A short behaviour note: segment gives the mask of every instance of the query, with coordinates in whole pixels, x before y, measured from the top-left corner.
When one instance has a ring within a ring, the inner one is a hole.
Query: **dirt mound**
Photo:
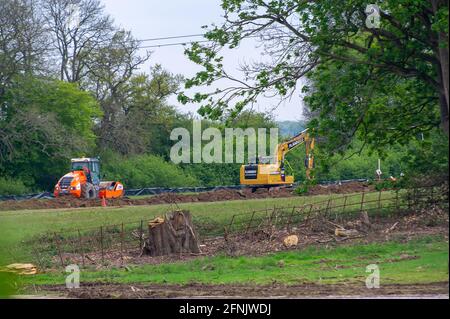
[[[69,197],[65,198],[51,199],[36,199],[17,201],[5,201],[0,203],[0,210],[4,211],[7,210],[21,210],[36,209],[34,210],[43,209],[48,209],[69,208],[92,207],[101,206],[101,200],[82,200]]]
[[[291,189],[283,189],[270,191],[262,189],[254,193],[249,189],[243,190],[222,190],[197,194],[178,194],[168,193],[145,198],[141,198],[133,199],[129,198],[113,199],[107,201],[108,205],[116,207],[127,206],[156,205],[160,204],[181,203],[209,202],[266,198],[277,198],[294,196]],[[13,210],[46,209],[59,209],[72,208],[97,207],[101,207],[101,200],[87,200],[67,197],[62,198],[48,199],[37,199],[18,201],[10,201],[0,202],[0,211]]]
[[[274,198],[282,198],[296,196],[292,188],[266,189],[261,188],[252,193],[252,189],[234,190],[225,189],[211,192],[206,192],[198,194],[183,194],[167,193],[150,197],[133,199],[127,198],[108,200],[108,206],[118,207],[127,206],[158,205],[158,204],[183,203],[210,202],[253,199]],[[101,200],[89,200],[66,197],[52,199],[37,199],[18,201],[8,201],[0,202],[0,211],[16,210],[61,209],[91,207],[101,207]],[[340,185],[318,185],[311,187],[307,195],[316,195],[337,194],[354,193],[366,191],[372,191],[374,188],[364,183],[347,183]]]
[[[341,185],[337,184],[325,185],[316,185],[312,187],[308,190],[308,195],[317,195],[338,194],[358,193],[374,191],[375,190],[374,186],[367,183],[353,182],[349,182]]]

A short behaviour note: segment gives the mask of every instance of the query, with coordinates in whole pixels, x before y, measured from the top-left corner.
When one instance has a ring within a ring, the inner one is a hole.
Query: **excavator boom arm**
[[[288,152],[305,143],[306,151],[306,157],[305,161],[306,175],[308,179],[311,179],[310,172],[312,168],[313,170],[314,164],[314,159],[313,152],[315,145],[315,139],[310,137],[309,133],[309,129],[305,130],[289,140],[278,145],[276,150],[277,162],[279,165],[284,162],[285,157]]]
[[[295,180],[293,176],[287,176],[285,170],[285,165],[291,166],[285,160],[285,156],[288,152],[305,143],[307,157],[305,158],[306,175],[308,179],[313,179],[310,174],[311,170],[314,166],[314,158],[313,153],[315,141],[314,138],[309,135],[309,130],[305,130],[289,140],[278,144],[275,150],[274,157],[272,157],[270,163],[261,163],[258,159],[256,163],[241,166],[240,175],[240,180],[242,185],[250,186],[254,188],[288,185],[293,185]]]

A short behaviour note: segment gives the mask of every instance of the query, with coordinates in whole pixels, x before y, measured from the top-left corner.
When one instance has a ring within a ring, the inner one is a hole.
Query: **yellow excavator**
[[[241,166],[240,175],[240,179],[241,185],[252,187],[252,189],[262,188],[281,187],[281,186],[288,187],[294,184],[294,176],[286,176],[285,166],[290,164],[285,159],[286,154],[290,151],[299,146],[305,144],[306,152],[305,166],[306,170],[306,175],[309,180],[312,180],[311,171],[314,167],[314,157],[313,152],[315,145],[315,139],[309,135],[309,128],[287,141],[279,144],[278,143],[275,154],[275,158],[271,157],[258,157],[250,164]]]

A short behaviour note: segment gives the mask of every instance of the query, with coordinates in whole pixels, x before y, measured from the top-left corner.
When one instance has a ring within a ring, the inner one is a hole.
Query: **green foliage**
[[[263,128],[270,129],[278,126],[271,114],[267,114],[262,112],[258,112],[254,111],[245,110],[235,114],[230,114],[226,121],[227,127],[240,128],[244,129],[247,128],[256,128],[254,129]]]
[[[323,143],[317,143],[315,151],[315,159],[316,167],[314,171],[316,180],[330,180],[367,179],[371,180],[376,178],[375,172],[378,167],[378,159],[381,159],[381,169],[383,173],[382,178],[387,179],[392,176],[398,179],[403,173],[408,180],[417,176],[439,176],[443,177],[448,176],[448,138],[438,130],[434,130],[422,140],[421,135],[411,140],[411,142],[404,146],[393,146],[385,149],[383,157],[364,149],[359,153],[363,143],[357,140],[352,143],[351,148],[342,154],[337,154],[331,157],[322,147]],[[305,152],[304,147],[300,147],[287,155],[287,159],[290,163],[294,171],[293,173],[298,182],[305,180],[304,157]]]
[[[191,175],[196,177],[198,181],[198,186],[208,187],[209,186],[222,186],[237,185],[240,183],[239,176],[240,168],[241,164],[191,164],[187,165],[183,165],[183,167],[187,173]]]
[[[429,137],[429,131],[439,126],[440,118],[438,98],[430,87],[419,81],[413,80],[403,80],[397,77],[386,74],[372,74],[371,66],[355,65],[343,62],[329,62],[323,64],[308,76],[312,84],[304,89],[308,94],[305,100],[307,107],[318,114],[310,123],[319,136],[325,137],[322,147],[330,154],[345,152],[356,137],[368,146],[382,155],[392,145],[396,144],[406,145],[413,138],[422,133]]]
[[[95,136],[93,132],[94,120],[101,115],[97,102],[89,93],[79,90],[76,85],[59,81],[25,76],[18,76],[3,96],[0,96],[0,110],[2,114],[0,125],[2,147],[0,149],[1,154],[0,171],[2,175],[21,179],[27,187],[42,189],[50,189],[61,175],[69,166],[70,158],[87,153],[95,144]]]
[[[238,185],[240,181],[239,176],[241,164],[219,164],[221,163],[207,164],[203,163],[197,164],[181,164],[178,166],[169,162],[169,158],[170,146],[175,143],[168,140],[164,143],[165,151],[161,152],[163,156],[151,156],[159,153],[152,149],[146,152],[147,154],[136,155],[130,154],[126,156],[118,155],[111,150],[102,150],[101,155],[103,166],[103,172],[107,173],[109,179],[115,179],[122,180],[127,188],[134,188],[150,186],[159,187],[217,186]],[[202,120],[202,129],[213,128],[218,128],[224,137],[224,127],[245,128],[268,128],[277,127],[271,116],[261,113],[245,111],[235,118],[225,117],[222,122]],[[190,132],[192,138],[192,120],[188,117],[177,116],[179,118],[166,120],[167,125],[172,123],[178,127],[184,127]],[[164,139],[170,134],[160,130],[151,140],[155,143],[160,139]],[[203,141],[204,146],[209,141]],[[234,147],[236,147],[236,140],[234,140]],[[225,125],[226,122],[230,122],[228,126]],[[270,143],[268,137],[266,142]],[[193,146],[191,143],[191,152]]]
[[[307,179],[300,183],[299,186],[293,191],[298,195],[302,195],[307,194],[311,186],[317,185],[317,181],[315,180],[307,180]]]
[[[8,298],[18,292],[17,291],[15,284],[16,284],[18,279],[17,277],[18,276],[11,273],[5,272],[0,271],[0,299],[3,299]],[[1,261],[1,257],[0,260],[0,266],[2,265]]]
[[[375,154],[370,154],[366,151],[360,155],[356,154],[350,157],[351,151],[343,155],[338,155],[332,158],[325,157],[323,152],[317,157],[317,175],[320,180],[331,180],[366,179],[372,179],[376,176],[375,172],[378,167],[378,161],[379,157]],[[398,154],[394,150],[388,152],[388,155],[381,161],[383,176],[387,177],[391,176],[400,176],[401,172],[405,172],[406,167],[399,161]]]
[[[95,140],[95,136],[93,132],[94,120],[99,118],[102,114],[96,100],[87,92],[81,90],[74,84],[61,81],[45,79],[23,77],[16,81],[14,87],[9,90],[7,96],[7,103],[22,109],[33,108],[37,108],[40,113],[46,114],[50,113],[55,115],[58,122],[64,129],[69,136],[76,140],[81,140],[88,143],[93,147]]]
[[[0,177],[0,196],[5,195],[16,195],[25,194],[31,191],[30,190],[21,180],[16,180],[8,178]]]
[[[108,180],[117,180],[123,182],[126,188],[159,187],[183,187],[196,186],[198,182],[195,177],[185,172],[177,166],[171,163],[166,162],[160,157],[152,155],[141,155],[127,158],[117,155],[103,160],[102,170]]]
[[[186,284],[197,282],[208,284],[271,284],[277,277],[277,281],[289,285],[296,285],[307,282],[327,284],[360,284],[362,278],[367,278],[366,265],[373,264],[379,265],[384,274],[386,282],[393,284],[413,284],[437,282],[445,282],[448,278],[448,244],[443,238],[439,237],[421,238],[405,243],[393,241],[382,243],[361,244],[333,247],[309,247],[305,249],[274,253],[256,257],[242,256],[233,258],[225,256],[206,257],[190,261],[167,264],[138,266],[129,271],[119,268],[108,270],[90,270],[83,272],[84,282],[103,282],[128,284],[135,283]],[[56,285],[64,283],[65,277],[64,273],[53,272],[23,279],[23,283],[41,285]],[[398,259],[401,254],[418,257],[410,259]],[[320,262],[320,271],[318,271],[318,262]]]
[[[390,180],[390,179],[379,181],[374,181],[372,182],[375,187],[376,191],[381,191],[395,189],[399,189],[404,188],[408,185],[407,180],[406,178],[401,178],[397,180]]]
[[[258,0],[238,1],[221,0],[225,17],[234,17],[226,20],[220,26],[212,25],[206,34],[207,39],[213,41],[215,45],[201,45],[197,43],[186,51],[187,56],[203,68],[196,76],[186,81],[186,89],[211,84],[224,78],[236,82],[235,86],[205,94],[197,94],[192,98],[183,93],[179,93],[179,102],[202,104],[198,114],[212,119],[219,118],[230,109],[234,117],[247,105],[257,102],[259,96],[267,92],[286,98],[294,94],[297,86],[305,75],[309,77],[308,85],[304,89],[307,104],[311,109],[313,116],[309,126],[315,128],[318,135],[327,138],[322,148],[330,154],[345,152],[354,139],[360,139],[368,146],[382,155],[388,146],[396,144],[406,145],[416,135],[439,127],[441,121],[448,136],[448,98],[444,93],[448,86],[446,66],[448,58],[448,2],[442,1],[436,2],[434,8],[428,0],[387,1],[378,4],[381,11],[381,24],[374,28],[368,27],[366,21],[371,18],[365,12],[366,6],[373,3],[366,0],[347,1],[335,0],[311,1],[271,1],[266,3]],[[240,83],[226,73],[221,55],[222,47],[234,48],[249,37],[259,36],[266,54],[275,57],[272,61],[247,65],[244,69],[246,84]],[[275,30],[284,34],[282,39],[274,34]]]
[[[100,103],[105,114],[96,128],[96,133],[98,137],[97,145],[100,152],[109,149],[124,155],[135,155],[147,153],[155,154],[167,157],[170,149],[170,133],[173,128],[178,127],[182,117],[167,101],[170,95],[177,91],[181,80],[180,76],[174,75],[163,69],[159,64],[151,69],[151,75],[139,74],[132,76],[118,87],[109,98],[103,99]]]
[[[401,160],[408,168],[408,170],[416,175],[440,175],[443,177],[448,176],[449,164],[449,138],[439,131],[435,131],[427,137],[423,139],[420,137],[411,141],[406,147],[406,152],[401,156]]]
[[[439,49],[448,49],[448,5],[440,1],[435,11],[426,0],[387,1],[380,4],[383,13],[381,29],[366,29],[364,9],[368,1],[358,0],[353,1],[327,0],[304,2],[293,1],[223,0],[222,7],[226,15],[236,17],[206,31],[206,38],[217,45],[203,46],[197,43],[186,51],[187,57],[204,68],[190,80],[166,71],[159,65],[154,66],[149,75],[136,73],[138,69],[150,56],[139,57],[139,44],[129,32],[114,27],[110,18],[97,6],[83,9],[96,11],[84,22],[93,29],[86,33],[64,30],[75,37],[55,39],[51,29],[40,25],[40,15],[50,13],[38,1],[28,8],[15,1],[7,0],[0,11],[0,29],[5,35],[0,41],[0,65],[0,174],[4,177],[0,184],[12,178],[15,186],[2,192],[21,192],[31,189],[52,189],[55,183],[69,168],[69,160],[73,157],[102,155],[104,171],[113,179],[123,180],[127,187],[157,186],[226,185],[239,183],[239,164],[201,164],[177,166],[169,163],[170,133],[175,126],[190,129],[193,116],[180,114],[168,101],[184,82],[186,89],[212,84],[219,79],[227,79],[235,83],[230,87],[223,87],[211,92],[196,92],[190,97],[180,92],[179,101],[184,104],[191,102],[200,105],[199,114],[212,120],[203,121],[203,128],[214,127],[224,132],[224,127],[249,128],[270,128],[276,126],[272,115],[245,110],[246,106],[268,91],[286,99],[294,93],[300,78],[309,76],[305,90],[309,124],[320,138],[316,154],[316,180],[372,178],[380,156],[384,175],[415,174],[448,174],[448,138],[435,132],[442,118],[442,88],[439,67],[442,58]],[[223,68],[225,63],[220,55],[222,47],[236,48],[247,35],[261,35],[268,55],[274,60],[244,67],[246,82],[231,77]],[[50,66],[42,46],[61,45],[65,43],[73,54],[73,59],[56,55],[57,67]],[[303,166],[304,152],[302,148],[287,155],[298,182],[305,179]],[[67,3],[54,2],[53,13],[66,20]],[[286,35],[282,38],[272,36],[275,27]],[[295,132],[290,123],[283,123],[292,136]],[[72,43],[79,41],[83,50],[77,52]],[[301,28],[291,25],[292,21],[301,21]],[[54,78],[61,78],[75,83],[59,82]],[[17,61],[17,52],[21,52],[24,58]],[[424,141],[416,139],[423,134]]]

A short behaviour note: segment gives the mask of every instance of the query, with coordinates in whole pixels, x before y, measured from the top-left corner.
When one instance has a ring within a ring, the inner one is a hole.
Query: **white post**
[[[380,182],[382,173],[381,168],[381,159],[378,159],[378,169],[376,170],[376,174],[378,177],[378,179]]]

